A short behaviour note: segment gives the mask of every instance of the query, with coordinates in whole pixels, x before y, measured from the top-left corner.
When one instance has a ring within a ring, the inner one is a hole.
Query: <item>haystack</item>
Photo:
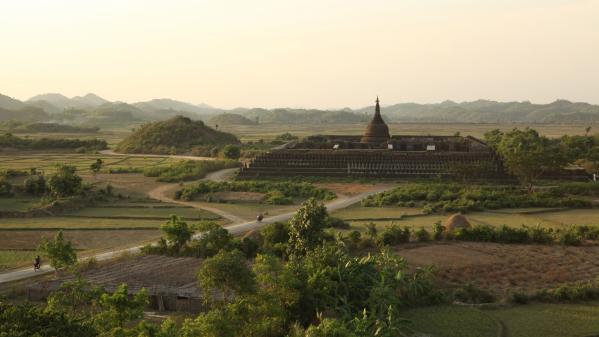
[[[448,218],[445,224],[446,230],[451,231],[462,228],[470,228],[471,226],[470,222],[468,221],[467,217],[462,214],[456,213],[458,214],[454,214]]]

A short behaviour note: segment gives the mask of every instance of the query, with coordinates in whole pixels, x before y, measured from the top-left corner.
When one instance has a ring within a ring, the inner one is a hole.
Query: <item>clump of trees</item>
[[[546,175],[560,172],[566,165],[575,163],[585,168],[588,173],[592,174],[599,172],[599,135],[587,135],[591,128],[587,128],[587,133],[583,136],[564,136],[558,139],[551,139],[541,135],[535,130],[528,128],[523,130],[515,129],[505,133],[497,129],[485,133],[485,141],[501,155],[508,172],[519,179],[522,184],[531,192],[536,181]]]
[[[66,197],[78,194],[81,192],[82,186],[82,178],[76,174],[76,167],[62,164],[57,166],[57,171],[48,178],[47,185],[48,189],[53,196],[60,197]]]

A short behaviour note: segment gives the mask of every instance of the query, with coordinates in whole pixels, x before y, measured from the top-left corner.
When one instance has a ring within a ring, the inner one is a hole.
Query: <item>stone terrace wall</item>
[[[429,152],[378,150],[295,150],[285,149],[274,151],[260,155],[242,169],[240,173],[240,178],[249,178],[283,176],[334,176],[338,177],[353,176],[386,177],[416,177],[449,176],[454,174],[458,168],[464,169],[472,166],[473,170],[483,168],[482,176],[501,178],[505,176],[502,161],[495,153],[490,151],[482,152]]]

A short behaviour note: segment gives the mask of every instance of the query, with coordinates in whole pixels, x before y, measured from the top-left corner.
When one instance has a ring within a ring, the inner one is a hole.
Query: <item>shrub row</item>
[[[396,224],[389,225],[381,233],[376,233],[376,229],[369,230],[370,242],[358,242],[364,239],[359,231],[349,233],[349,242],[360,248],[366,248],[378,245],[396,245],[411,242],[425,242],[433,240],[450,240],[480,242],[488,242],[508,244],[552,244],[557,243],[569,246],[578,246],[585,240],[599,240],[599,227],[583,226],[574,226],[562,229],[543,228],[539,226],[531,227],[524,225],[518,228],[504,226],[496,227],[485,225],[479,225],[463,229],[458,229],[452,232],[447,231],[441,224],[437,223],[430,232],[424,228],[415,229],[408,226],[400,226]]]
[[[453,183],[414,183],[368,197],[363,200],[362,205],[370,207],[378,207],[395,205],[400,206],[422,206],[425,213],[480,211],[487,209],[534,207],[557,207],[588,208],[592,206],[590,201],[579,196],[588,195],[596,190],[599,194],[599,188],[590,183],[574,183],[564,184],[557,187],[547,188],[530,194],[525,190],[518,187],[501,186],[469,186]]]
[[[593,301],[599,299],[599,279],[595,279],[593,280],[581,281],[569,284],[564,284],[556,288],[550,289],[544,289],[531,294],[517,292],[512,294],[512,302],[520,304],[525,304],[531,301],[542,302],[561,302],[584,301]]]
[[[305,182],[273,181],[245,180],[243,181],[227,181],[223,182],[205,181],[186,187],[176,193],[176,198],[184,200],[194,200],[197,196],[218,192],[249,192],[266,193],[266,197],[265,202],[273,204],[287,204],[292,202],[294,198],[315,198],[321,200],[331,200],[337,197],[334,193],[325,189],[319,188],[310,183]]]

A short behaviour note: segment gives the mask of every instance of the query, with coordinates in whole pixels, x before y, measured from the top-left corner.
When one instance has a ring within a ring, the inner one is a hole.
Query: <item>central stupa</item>
[[[375,109],[375,113],[372,119],[368,125],[364,134],[361,139],[361,143],[368,144],[380,144],[389,141],[390,137],[389,130],[387,125],[383,119],[380,112],[379,100],[377,96]]]

